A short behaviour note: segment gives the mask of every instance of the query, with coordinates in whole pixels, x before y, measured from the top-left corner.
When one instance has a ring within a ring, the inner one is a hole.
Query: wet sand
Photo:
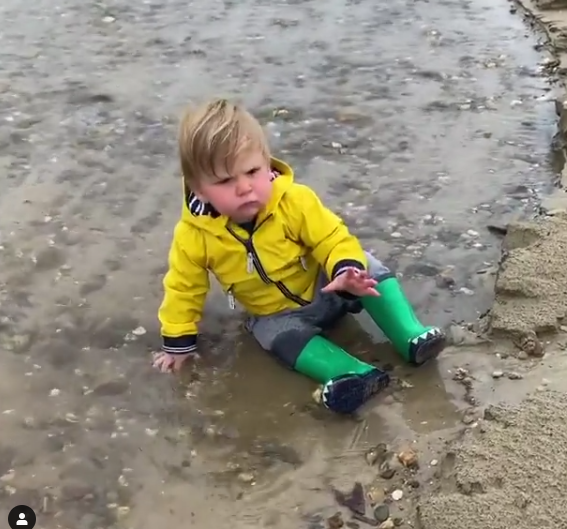
[[[177,377],[161,376],[150,369],[150,352],[160,345],[156,315],[171,230],[180,209],[180,187],[174,146],[178,112],[189,101],[213,94],[241,96],[267,127],[276,154],[294,164],[299,180],[310,183],[340,213],[365,244],[399,273],[423,321],[444,325],[474,320],[491,306],[502,239],[486,225],[505,226],[512,218],[537,211],[540,195],[551,189],[554,174],[548,151],[555,118],[546,72],[539,67],[548,54],[534,49],[535,37],[505,3],[483,1],[407,2],[266,3],[261,0],[193,4],[170,2],[90,4],[66,0],[55,6],[46,0],[24,7],[16,0],[1,3],[0,16],[5,23],[0,71],[0,265],[0,517],[21,502],[35,508],[40,528],[87,529],[189,525],[199,528],[230,523],[232,527],[319,528],[340,508],[333,490],[364,483],[376,504],[388,504],[392,522],[404,527],[416,526],[415,509],[423,495],[437,498],[422,504],[443,507],[444,496],[428,486],[445,483],[445,446],[475,420],[500,387],[521,399],[527,379],[492,378],[493,371],[502,368],[502,353],[481,344],[474,333],[452,326],[455,345],[435,364],[416,371],[400,364],[366,319],[348,320],[334,333],[337,340],[357,355],[391,368],[396,383],[351,421],[324,414],[311,400],[312,383],[275,365],[241,330],[241,314],[232,312],[216,288],[209,298],[203,330],[203,363]],[[404,469],[395,455],[409,445],[418,452],[420,470]],[[389,444],[382,464],[368,465],[364,454],[379,442]],[[423,520],[455,524],[447,508],[422,513]],[[387,503],[394,490],[402,490],[403,499]]]
[[[495,288],[495,302],[486,320],[495,341],[489,352],[499,357],[491,399],[483,399],[486,405],[470,428],[458,439],[449,444],[436,481],[422,497],[417,518],[417,526],[423,529],[443,529],[453,527],[507,528],[560,527],[566,523],[562,501],[567,442],[565,385],[567,338],[567,295],[564,270],[567,262],[567,201],[565,191],[565,169],[557,176],[557,189],[542,201],[540,217],[532,221],[516,222],[509,226]],[[563,37],[567,32],[567,2],[518,2],[519,11],[543,36],[545,44],[554,56],[547,64],[557,93],[558,130],[554,142],[559,160],[565,160],[565,113],[563,104],[567,86],[564,70],[567,57]]]

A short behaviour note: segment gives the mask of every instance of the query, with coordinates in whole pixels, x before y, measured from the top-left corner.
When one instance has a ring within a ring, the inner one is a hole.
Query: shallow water
[[[204,329],[204,361],[196,373],[188,371],[176,379],[151,372],[149,352],[159,344],[156,314],[171,230],[181,208],[174,145],[178,112],[187,102],[213,95],[237,95],[262,118],[273,141],[274,152],[294,166],[298,180],[310,183],[347,221],[368,248],[402,274],[408,293],[424,320],[444,325],[454,320],[472,319],[490,305],[492,278],[485,270],[499,258],[499,239],[488,233],[487,224],[502,225],[515,214],[531,212],[536,195],[551,185],[551,169],[546,165],[555,114],[537,65],[542,59],[519,17],[511,16],[507,2],[463,1],[306,1],[125,2],[87,3],[70,0],[29,4],[8,0],[0,5],[4,29],[0,38],[0,162],[3,191],[0,195],[0,290],[1,404],[0,475],[16,470],[1,482],[0,506],[4,512],[22,502],[39,510],[38,527],[102,528],[118,526],[142,528],[183,523],[202,528],[231,521],[233,527],[319,527],[319,514],[335,512],[329,484],[346,485],[366,474],[361,451],[369,443],[420,436],[432,445],[455,423],[459,408],[446,377],[447,359],[418,371],[408,371],[395,361],[368,324],[347,320],[335,338],[357,354],[394,363],[395,373],[413,384],[373,403],[356,423],[327,416],[311,404],[312,384],[274,364],[240,331],[240,318],[215,291],[210,297]],[[441,271],[455,282],[451,289],[438,286]]]

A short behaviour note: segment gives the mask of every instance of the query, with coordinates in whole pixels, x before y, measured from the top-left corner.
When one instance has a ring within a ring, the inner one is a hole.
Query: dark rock
[[[438,288],[450,289],[454,287],[456,283],[455,279],[450,276],[446,275],[440,275],[436,277],[435,281]]]
[[[414,489],[416,489],[420,487],[420,482],[416,479],[410,479],[407,483],[408,486]]]
[[[392,468],[388,462],[384,462],[380,467],[379,474],[381,478],[389,480],[390,479],[395,475],[396,471],[396,470]]]
[[[365,524],[367,525],[374,526],[378,526],[378,522],[373,519],[367,517],[363,515],[356,513],[353,514],[353,519],[360,521]]]
[[[508,229],[506,226],[488,225],[487,226],[487,230],[494,235],[502,237],[506,235],[508,233]]]
[[[373,447],[366,452],[365,458],[370,467],[377,463],[382,464],[386,458],[388,453],[387,445],[384,443],[380,443],[374,447]]]
[[[380,523],[381,523],[387,520],[390,516],[390,510],[388,505],[386,504],[379,504],[374,510],[374,516],[376,520]]]
[[[349,509],[353,513],[364,515],[366,511],[366,506],[364,490],[360,482],[356,482],[353,487],[350,493],[345,494],[340,491],[333,489],[334,496],[337,503],[341,506]]]

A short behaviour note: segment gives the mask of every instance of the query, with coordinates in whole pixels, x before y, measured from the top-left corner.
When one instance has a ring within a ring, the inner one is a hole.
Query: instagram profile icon
[[[34,511],[28,506],[24,505],[20,505],[13,508],[10,512],[8,516],[8,524],[11,529],[33,529],[36,523],[36,516]]]

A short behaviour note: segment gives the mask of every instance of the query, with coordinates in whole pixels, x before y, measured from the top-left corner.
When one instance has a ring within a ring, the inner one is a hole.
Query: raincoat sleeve
[[[206,297],[210,286],[208,272],[206,266],[206,255],[204,243],[201,235],[196,229],[181,220],[175,228],[173,239],[169,253],[169,268],[164,278],[164,295],[158,315],[161,326],[162,344],[162,350],[167,353],[176,354],[184,354],[195,351],[197,347],[197,326],[200,321]]]
[[[328,277],[332,280],[347,268],[352,267],[365,271],[367,267],[367,258],[357,238],[351,234],[342,219],[326,207],[312,189],[304,185],[294,183],[289,191],[289,205],[288,209],[293,231],[298,235],[300,240],[311,250],[314,257],[324,268]]]

